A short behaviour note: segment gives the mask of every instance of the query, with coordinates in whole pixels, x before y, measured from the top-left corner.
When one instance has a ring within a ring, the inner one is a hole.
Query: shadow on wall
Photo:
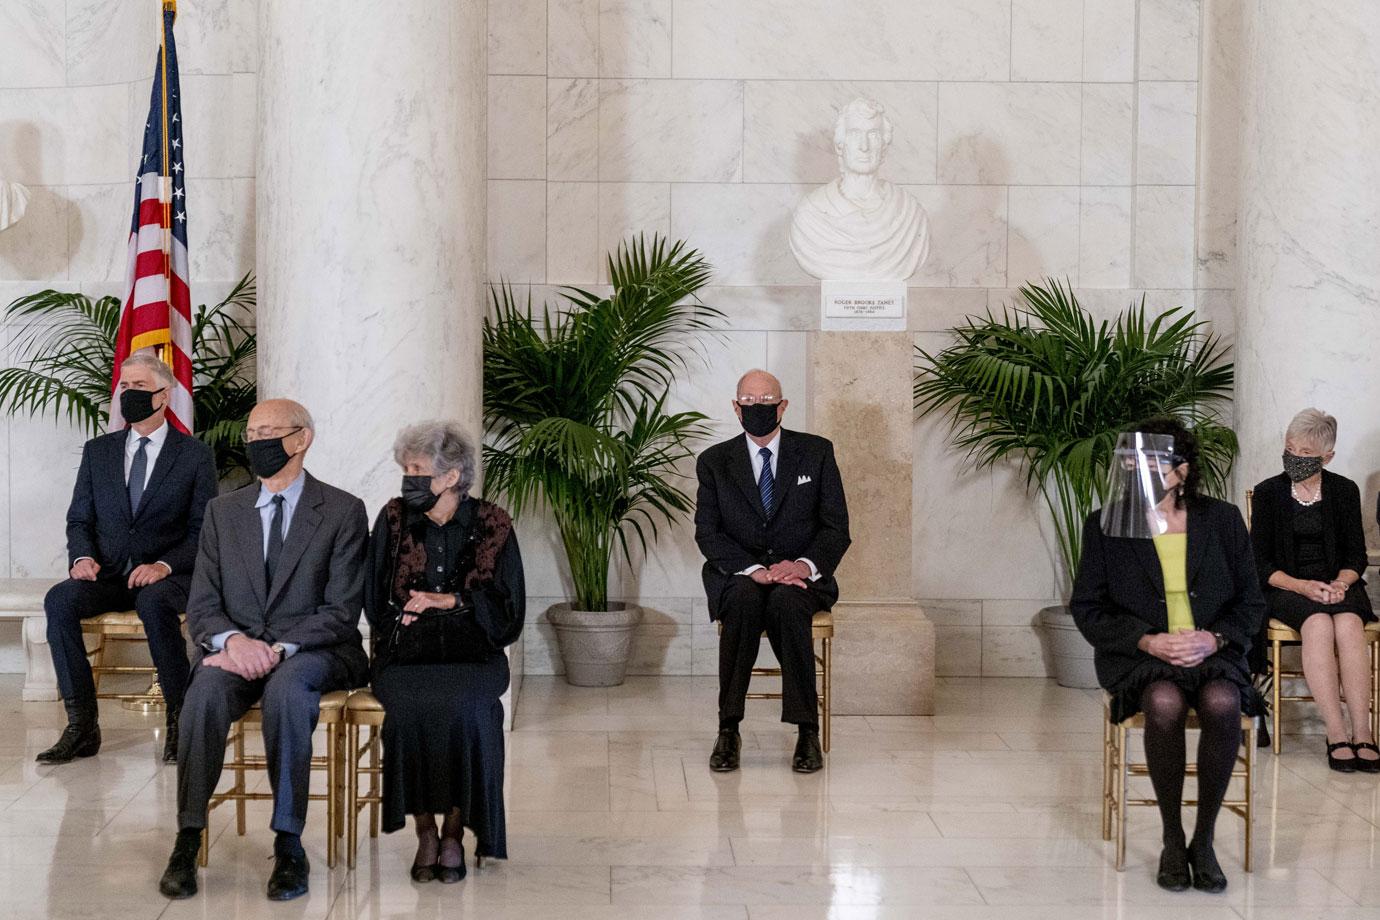
[[[25,218],[6,230],[0,238],[0,280],[29,280],[67,277],[72,252],[76,251],[83,238],[83,222],[80,212],[60,184],[52,181],[52,170],[64,160],[64,136],[56,125],[32,120],[0,122],[0,179],[19,182],[29,187],[30,197]],[[50,170],[47,177],[44,173],[45,162]]]

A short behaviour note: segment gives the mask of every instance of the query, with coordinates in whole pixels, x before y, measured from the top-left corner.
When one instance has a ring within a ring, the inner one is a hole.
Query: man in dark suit
[[[711,770],[726,772],[739,768],[741,742],[738,726],[743,718],[747,689],[764,630],[782,668],[782,722],[797,724],[799,735],[791,766],[796,772],[813,773],[824,765],[818,737],[818,708],[811,625],[814,613],[831,608],[839,593],[833,574],[850,543],[846,501],[831,442],[818,436],[783,429],[780,423],[788,404],[775,377],[756,369],[740,379],[733,407],[747,434],[710,447],[697,460],[696,542],[706,559],[703,576],[711,618],[721,622],[719,666],[719,733],[710,761]]]
[[[121,367],[119,401],[129,429],[96,437],[85,444],[67,519],[69,578],[52,588],[45,597],[47,637],[69,722],[56,744],[36,756],[39,763],[59,764],[96,754],[101,744],[95,686],[83,639],[81,620],[109,611],[135,609],[145,629],[152,658],[168,709],[163,760],[174,760],[177,748],[176,724],[190,669],[179,619],[186,602],[205,505],[216,493],[217,478],[212,451],[203,443],[170,427],[164,416],[176,383],[168,366],[149,354],[132,355]]]
[[[159,890],[169,898],[188,898],[197,892],[196,858],[210,800],[222,772],[227,732],[256,702],[261,702],[264,743],[274,798],[275,864],[266,889],[271,900],[289,900],[308,892],[309,865],[300,841],[307,813],[312,742],[322,693],[360,686],[367,677],[367,661],[359,632],[368,524],[363,503],[354,496],[316,480],[302,468],[314,435],[314,425],[306,409],[290,400],[268,400],[251,411],[246,436],[250,462],[260,482],[211,501],[206,514],[187,613],[192,638],[204,654],[195,667],[182,711],[178,777],[178,836]]]

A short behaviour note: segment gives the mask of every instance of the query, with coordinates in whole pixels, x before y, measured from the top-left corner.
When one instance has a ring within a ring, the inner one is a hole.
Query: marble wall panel
[[[802,284],[812,280],[796,262],[789,249],[788,238],[791,216],[801,197],[810,190],[807,186],[767,184],[705,184],[677,183],[671,187],[671,233],[674,238],[690,240],[705,253],[715,268],[715,282],[723,284]]]
[[[1081,122],[1081,89],[1078,85],[1062,83],[951,83],[939,85],[939,173],[941,182],[992,184],[1077,184],[1079,180],[1079,142]]]
[[[542,74],[546,73],[548,42],[548,13],[546,0],[488,0],[488,73],[493,74]]]
[[[1196,80],[1198,76],[1200,18],[1200,0],[1140,0],[1138,28],[1138,77],[1142,80]]]
[[[1083,65],[1082,80],[1090,82],[1127,82],[1135,78],[1136,28],[1136,0],[1084,0],[1083,39]]]
[[[599,185],[591,182],[547,182],[547,197],[546,251],[547,255],[546,279],[547,283],[589,285],[597,282],[602,255],[598,247],[598,231]]]
[[[838,110],[859,95],[881,102],[894,128],[893,142],[886,155],[884,174],[892,182],[923,184],[936,182],[938,83],[910,83],[826,81],[756,81],[746,84],[745,102],[743,179],[747,182],[796,182],[823,183],[837,178],[839,166],[832,136]]]
[[[237,19],[243,15],[242,8],[247,5],[246,0],[181,0],[175,28],[180,75],[211,74],[228,74],[234,72],[240,55],[239,46],[246,38],[240,32]],[[156,23],[152,35],[156,44],[157,28]]]
[[[131,183],[70,186],[71,205],[67,213],[67,241],[70,247],[68,271],[73,280],[123,282],[127,269],[127,256],[133,192]]]
[[[930,251],[926,262],[918,270],[913,282],[919,285],[941,287],[1002,286],[1006,284],[1007,238],[1007,188],[995,185],[934,185],[909,187],[927,212],[930,232]]]
[[[600,0],[598,19],[599,76],[628,78],[651,77],[670,77],[672,73],[671,62],[672,0]]]
[[[1009,200],[1007,284],[1016,285],[1051,277],[1077,284],[1079,265],[1080,189],[1075,186],[1018,187],[1010,188]]]
[[[190,179],[186,186],[191,216],[188,228],[192,278],[199,280],[236,280],[255,267],[255,244],[256,208],[253,179]]]
[[[97,85],[150,80],[156,57],[160,17],[160,5],[134,0],[66,0],[66,81],[68,85]]]
[[[0,88],[0,162],[3,166],[5,178],[31,186],[63,184],[66,180],[66,168],[72,139],[69,134],[67,90],[60,88]]]
[[[1004,80],[1010,77],[1010,0],[910,0],[903,2],[842,4],[825,0],[760,0],[751,4],[735,0],[678,0],[674,5],[674,76],[683,77],[771,79]]]
[[[546,128],[546,178],[551,181],[598,180],[598,85],[596,80],[588,78],[553,78],[547,83]]]
[[[541,76],[491,76],[488,81],[488,101],[487,108],[488,178],[493,179],[546,179],[548,122],[547,105],[548,80]]]
[[[547,0],[547,71],[550,77],[598,77],[600,0]]]
[[[1080,213],[1079,272],[1080,284],[1087,287],[1125,288],[1130,282],[1134,189],[1127,187],[1086,187],[1081,190]]]
[[[487,202],[488,240],[487,273],[490,281],[506,280],[515,283],[545,282],[546,189],[543,181],[489,180]]]
[[[1193,284],[1195,191],[1194,186],[1141,186],[1136,189],[1135,244],[1132,284],[1138,287],[1165,288],[1188,288]]]
[[[1081,182],[1087,186],[1130,185],[1133,180],[1133,154],[1135,127],[1134,112],[1134,85],[1127,83],[1107,83],[1103,84],[1084,84],[1082,92],[1081,161]]]
[[[734,182],[741,179],[742,153],[743,85],[736,81],[636,80],[605,80],[600,83],[599,120],[599,178],[605,181],[655,181]]]
[[[0,6],[0,87],[49,87],[62,85],[65,81],[65,5],[47,0],[10,0]]]
[[[666,236],[670,234],[671,190],[668,183],[599,183],[598,187],[598,222],[597,233],[599,260],[597,278],[602,283],[608,282],[607,255],[616,251],[620,245],[637,237],[644,236],[649,239],[656,234]],[[692,245],[701,245],[697,239]]]
[[[68,280],[68,235],[69,217],[73,205],[67,187],[29,186],[30,197],[25,218],[6,230],[0,240],[0,279],[52,282]]]
[[[1138,86],[1138,105],[1136,181],[1141,184],[1158,185],[1193,184],[1196,172],[1197,142],[1197,104],[1198,84],[1194,82],[1142,82]]]
[[[1013,0],[1011,7],[1011,79],[1019,81],[1058,81],[1075,82],[1082,79],[1083,65],[1083,0]]]

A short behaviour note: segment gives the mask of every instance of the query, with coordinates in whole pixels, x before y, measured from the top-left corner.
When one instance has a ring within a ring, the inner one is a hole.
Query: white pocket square
[[[797,479],[797,485],[800,485],[808,483],[812,481],[812,477],[808,475],[800,475]]]

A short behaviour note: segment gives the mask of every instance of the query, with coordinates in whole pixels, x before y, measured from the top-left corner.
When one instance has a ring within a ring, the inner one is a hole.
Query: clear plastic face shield
[[[1119,435],[1110,468],[1107,498],[1101,513],[1101,528],[1105,536],[1138,539],[1149,539],[1168,531],[1168,522],[1164,506],[1171,506],[1165,500],[1182,482],[1178,468],[1186,461],[1174,451],[1173,435],[1128,432]]]

